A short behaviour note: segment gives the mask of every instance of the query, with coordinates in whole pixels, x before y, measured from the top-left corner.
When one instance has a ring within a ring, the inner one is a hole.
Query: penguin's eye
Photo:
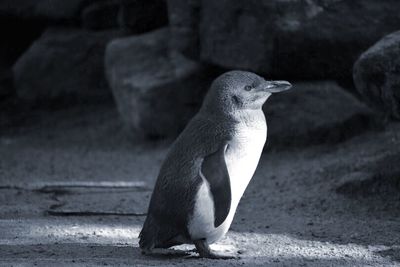
[[[251,91],[253,88],[253,86],[249,85],[247,85],[243,88],[247,91]]]

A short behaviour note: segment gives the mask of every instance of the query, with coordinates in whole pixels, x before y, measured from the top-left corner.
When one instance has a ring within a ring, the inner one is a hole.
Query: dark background
[[[197,110],[210,83],[219,74],[228,69],[240,69],[254,71],[268,79],[284,79],[292,81],[306,81],[327,80],[332,81],[320,90],[318,85],[305,86],[304,92],[295,93],[272,104],[280,107],[266,108],[271,118],[272,127],[271,138],[277,138],[276,145],[303,144],[335,141],[351,136],[371,127],[371,117],[355,106],[359,104],[355,98],[346,103],[341,100],[347,92],[374,107],[379,122],[385,122],[389,118],[399,118],[398,93],[398,60],[389,55],[398,53],[398,48],[382,43],[376,53],[358,64],[354,71],[357,88],[353,81],[353,65],[362,53],[384,36],[397,30],[400,23],[398,1],[338,1],[334,0],[306,1],[222,1],[104,0],[100,1],[86,0],[62,1],[54,0],[16,1],[2,0],[0,4],[0,12],[2,40],[0,47],[0,95],[2,103],[1,128],[13,126],[32,110],[46,108],[50,110],[88,103],[116,103],[124,126],[135,140],[174,138]],[[289,121],[300,125],[275,125],[276,116],[288,117],[299,116]],[[299,136],[287,136],[287,128],[298,129]],[[346,125],[355,123],[352,127],[342,127],[337,124]],[[292,105],[298,105],[294,114]]]

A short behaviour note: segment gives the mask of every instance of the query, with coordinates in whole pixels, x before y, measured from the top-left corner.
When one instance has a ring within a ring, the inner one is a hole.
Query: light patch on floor
[[[58,242],[59,243],[81,243],[104,244],[137,244],[137,238],[141,229],[139,226],[113,225],[99,224],[75,223],[65,222],[58,220],[48,221],[50,220],[0,220],[0,229],[6,230],[0,233],[0,245],[8,245],[21,244],[25,245],[32,244],[46,244]]]
[[[357,260],[370,261],[374,261],[381,257],[376,254],[375,252],[392,248],[398,248],[399,246],[393,246],[391,247],[379,245],[369,246],[364,246],[352,243],[348,244],[338,244],[313,240],[304,240],[283,234],[272,234],[246,233],[230,232],[228,239],[235,239],[236,241],[243,242],[241,246],[245,247],[250,246],[255,257],[284,258],[296,258],[319,259],[328,259],[326,260],[340,259],[344,257],[351,258]],[[245,240],[257,240],[257,243],[250,243]]]
[[[289,235],[281,234],[267,234],[257,233],[235,232],[231,231],[224,239],[217,243],[212,245],[212,249],[220,251],[237,253],[239,250],[242,258],[255,258],[288,259],[299,258],[307,260],[339,260],[345,258],[351,261],[370,263],[374,263],[385,262],[385,258],[379,255],[377,252],[391,249],[399,249],[400,246],[380,246],[382,245],[365,246],[357,244],[338,244],[313,240],[303,240]],[[141,227],[137,225],[129,225],[105,223],[71,223],[66,221],[56,219],[51,221],[38,219],[32,219],[30,220],[0,220],[0,227],[3,231],[0,234],[0,245],[19,245],[50,244],[58,243],[58,245],[75,243],[80,244],[90,244],[127,246],[138,247],[138,237]],[[189,250],[194,249],[192,245],[176,246],[176,249],[185,250]]]

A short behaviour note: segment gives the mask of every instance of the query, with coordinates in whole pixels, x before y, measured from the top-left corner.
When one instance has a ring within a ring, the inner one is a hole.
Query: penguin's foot
[[[199,253],[200,257],[204,258],[215,259],[234,259],[239,258],[231,254],[227,254],[219,252],[212,251],[209,246],[205,240],[197,240],[193,242],[196,248],[198,253]]]

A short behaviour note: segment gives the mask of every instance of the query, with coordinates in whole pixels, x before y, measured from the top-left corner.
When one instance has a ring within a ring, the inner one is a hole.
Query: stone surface
[[[214,77],[199,64],[188,60],[176,53],[170,53],[168,42],[168,29],[161,29],[147,34],[113,40],[107,47],[106,54],[106,67],[107,77],[115,98],[121,116],[126,126],[137,136],[158,138],[159,137],[176,136],[183,128],[199,107],[205,92],[208,88],[209,84]]]
[[[47,100],[67,97],[71,98],[82,97],[93,97],[106,95],[110,94],[108,88],[104,73],[104,52],[107,42],[114,38],[122,34],[116,31],[100,32],[96,33],[72,28],[51,28],[44,33],[19,59],[14,66],[14,83],[19,97],[27,101],[34,102],[41,102]]]
[[[396,32],[386,36],[362,54],[354,65],[353,74],[355,84],[358,91],[371,106],[393,118],[400,119],[400,31]]]
[[[393,0],[376,1],[372,0],[346,0],[342,1],[332,0],[324,0],[306,1],[300,0],[286,1],[278,0],[222,1],[207,0],[203,1],[169,0],[169,16],[173,37],[171,41],[172,45],[188,56],[225,67],[247,69],[275,76],[281,76],[285,78],[342,78],[351,77],[351,68],[360,53],[384,35],[398,29],[400,22],[398,11],[400,7],[400,2]]]
[[[17,17],[28,19],[35,19],[58,20],[56,21],[65,20],[74,20],[78,18],[81,7],[84,4],[85,0],[36,0],[35,1],[29,0],[2,0],[0,3],[0,16]]]
[[[84,188],[84,189],[63,195],[56,194],[59,203],[49,207],[47,210],[50,214],[60,216],[69,216],[73,215],[78,216],[108,215],[131,216],[144,216],[147,212],[148,204],[151,194],[151,190],[147,189],[146,191],[140,190],[118,189],[110,190],[91,188],[92,189]],[[104,195],[108,195],[106,199],[103,198]]]
[[[363,166],[362,171],[354,172],[350,174],[346,173],[343,178],[343,183],[336,188],[336,192],[340,193],[353,198],[372,197],[376,197],[378,196],[388,198],[393,198],[397,200],[400,193],[400,153],[397,153],[386,155],[380,159],[372,163],[366,164]]]
[[[264,106],[268,127],[268,139],[266,149],[272,148],[300,146],[327,143],[336,143],[359,134],[368,129],[377,127],[373,114],[365,105],[334,82],[326,81],[312,82],[294,83],[293,89],[282,93],[276,94],[270,97]]]

